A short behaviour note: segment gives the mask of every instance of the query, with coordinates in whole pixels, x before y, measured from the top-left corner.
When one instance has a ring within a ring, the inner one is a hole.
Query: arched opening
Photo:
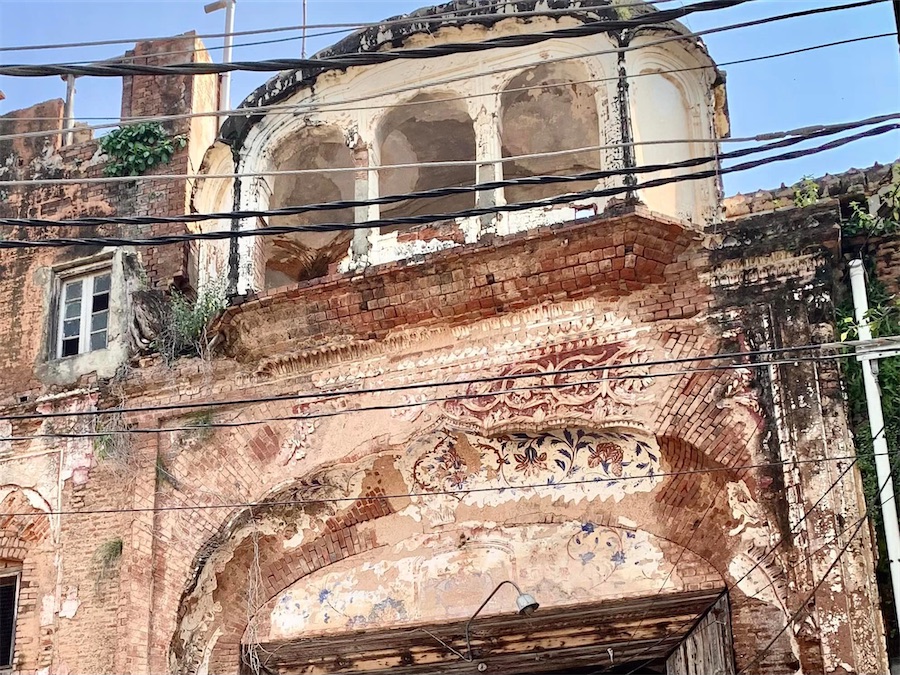
[[[694,154],[690,143],[652,143],[656,141],[686,140],[692,138],[691,106],[680,86],[664,74],[644,70],[642,76],[635,78],[632,87],[632,106],[636,140],[640,142],[636,147],[636,157],[639,165],[677,163],[691,158]],[[695,214],[695,194],[698,184],[688,181],[671,183],[643,190],[641,197],[651,210],[686,220],[692,220]],[[642,174],[639,178],[639,183],[686,174],[699,169],[666,169],[658,172]],[[667,111],[663,117],[658,114],[660,110]]]
[[[418,95],[410,101],[411,105],[393,108],[386,114],[380,124],[378,136],[381,166],[435,162],[460,161],[475,161],[476,143],[473,123],[462,101],[440,101],[448,95]],[[379,194],[385,196],[446,187],[473,185],[476,181],[475,163],[461,166],[411,167],[380,170],[379,175]],[[403,201],[381,206],[381,217],[386,218],[452,212],[472,208],[476,202],[474,192],[456,195]],[[407,226],[380,228],[383,233],[407,228]]]
[[[340,171],[319,171],[334,169],[353,169],[353,156],[340,129],[324,125],[302,129],[281,144],[274,154],[272,164],[276,171],[310,171],[293,175],[279,175],[272,177],[270,208],[278,208],[354,199],[354,174],[352,170]],[[330,265],[337,263],[347,252],[352,235],[351,231],[294,233],[265,238],[265,284],[268,288],[327,275]],[[311,212],[270,218],[269,226],[298,226],[331,223],[349,224],[354,222],[354,209],[346,209]]]
[[[600,146],[599,123],[594,89],[583,81],[591,77],[581,64],[542,64],[522,72],[511,80],[501,95],[500,129],[503,158]],[[504,163],[503,173],[505,180],[540,175],[568,175],[601,169],[601,152],[595,150],[544,157],[521,159]],[[559,183],[543,185],[505,187],[506,202],[513,203],[541,199],[557,195],[593,189],[598,181],[580,181],[575,183]]]

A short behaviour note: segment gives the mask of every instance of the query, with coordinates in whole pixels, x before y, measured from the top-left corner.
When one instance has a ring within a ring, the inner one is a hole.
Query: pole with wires
[[[877,359],[900,354],[900,349],[868,349],[857,347],[857,359],[861,360],[863,380],[877,476],[881,487],[879,494],[882,511],[891,580],[898,622],[900,622],[900,534],[893,482],[889,480],[891,473],[890,459],[886,455],[888,448],[885,435],[881,393],[877,377]],[[865,280],[865,271],[862,259],[854,259],[849,264],[851,289],[856,322],[861,342],[872,340],[872,334],[867,315],[869,310]]]
[[[237,0],[219,0],[204,6],[204,12],[211,13],[225,8],[225,23],[224,44],[222,58],[224,64],[231,63],[234,32],[234,7]],[[219,100],[218,105],[219,111],[231,110],[230,93],[231,75],[229,71],[220,74],[219,87]],[[219,119],[220,129],[227,116],[222,115]]]
[[[75,86],[76,76],[71,75],[61,77],[66,83],[66,94],[64,108],[64,119],[63,123],[65,131],[63,138],[63,145],[67,146],[73,144],[74,135],[72,130],[75,124],[74,109],[74,99],[76,91]]]
[[[306,58],[307,21],[307,8],[308,10],[307,0],[302,0],[302,21],[301,44],[301,58]]]

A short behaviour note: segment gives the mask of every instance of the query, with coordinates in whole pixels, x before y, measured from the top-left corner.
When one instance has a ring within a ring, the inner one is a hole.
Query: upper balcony
[[[485,235],[504,236],[548,225],[561,224],[605,211],[609,197],[589,195],[558,204],[541,204],[513,211],[509,207],[574,193],[624,187],[629,167],[716,156],[717,140],[728,133],[723,78],[703,46],[678,23],[669,22],[578,37],[552,38],[535,44],[354,67],[283,72],[250,95],[241,106],[257,110],[229,118],[204,163],[208,174],[244,173],[240,182],[218,177],[199,181],[192,200],[197,211],[259,210],[351,200],[364,201],[416,192],[538,176],[566,176],[611,170],[618,173],[598,179],[503,187],[262,219],[208,222],[204,230],[223,230],[278,226],[357,225],[203,244],[200,253],[201,277],[220,277],[232,269],[239,293],[275,288],[344,271],[355,271],[481,240]],[[653,15],[652,5],[621,7],[610,0],[563,0],[550,3],[550,15],[538,14],[546,5],[529,0],[504,6],[510,16],[497,16],[495,5],[481,7],[459,0],[358,31],[316,57],[484,41],[497,37],[540,33],[589,23]],[[632,193],[652,211],[674,218],[697,230],[720,217],[720,188],[715,178],[670,184]],[[714,161],[691,169],[640,174],[638,182],[715,167]],[[486,215],[453,217],[474,207],[490,210]],[[412,216],[427,216],[419,223],[382,223]]]

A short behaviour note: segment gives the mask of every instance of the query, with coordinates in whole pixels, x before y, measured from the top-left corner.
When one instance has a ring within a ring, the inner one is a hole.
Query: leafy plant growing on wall
[[[803,208],[817,203],[819,198],[819,185],[813,180],[811,176],[804,176],[800,183],[794,186],[794,202],[797,207]]]
[[[900,183],[892,185],[886,194],[881,195],[881,211],[884,215],[870,213],[857,202],[850,203],[851,217],[842,227],[843,234],[850,236],[863,234],[871,236],[877,236],[894,234],[900,231]]]
[[[111,158],[104,170],[105,175],[113,177],[124,176],[137,176],[156,166],[169,163],[177,150],[184,147],[187,141],[185,136],[169,136],[159,122],[146,122],[120,128],[103,137],[100,143],[100,150]]]

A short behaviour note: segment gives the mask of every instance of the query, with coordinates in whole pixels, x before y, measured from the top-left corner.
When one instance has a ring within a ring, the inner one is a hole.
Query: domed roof
[[[513,18],[528,21],[541,16],[560,17],[574,17],[584,22],[629,20],[659,12],[652,4],[638,0],[512,0],[501,5],[494,0],[454,0],[443,4],[421,8],[407,14],[392,17],[379,24],[360,29],[314,55],[313,59],[324,59],[347,54],[375,52],[385,47],[400,48],[411,37],[418,34],[433,34],[440,28],[457,27],[473,24],[488,26]],[[254,107],[274,104],[288,97],[298,89],[309,84],[329,68],[318,67],[281,72],[256,89],[238,107]],[[683,25],[675,20],[652,24],[652,30],[667,30],[682,34],[691,32]],[[224,137],[230,135],[223,129]]]

